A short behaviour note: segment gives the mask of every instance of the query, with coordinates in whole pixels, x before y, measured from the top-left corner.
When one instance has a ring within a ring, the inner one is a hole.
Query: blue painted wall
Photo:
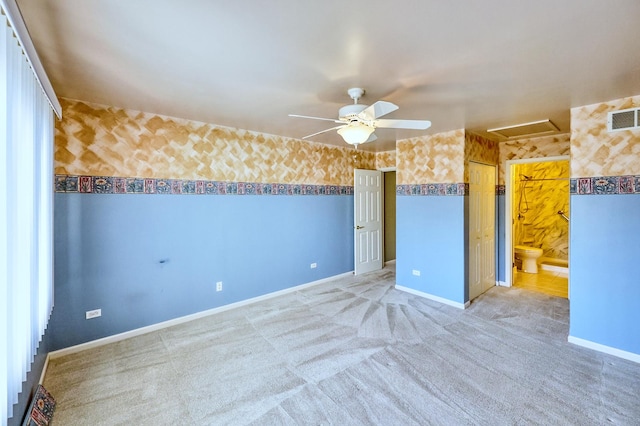
[[[466,223],[468,204],[468,197],[462,196],[398,196],[396,205],[397,229],[397,257],[396,264],[397,284],[403,286],[459,303],[465,303],[468,299],[467,239],[466,230]],[[421,276],[412,275],[412,270],[420,270]]]
[[[55,193],[55,306],[50,326],[53,330],[52,351],[66,347],[262,295],[353,270],[353,196],[319,196],[155,195]],[[102,308],[101,318],[85,320],[85,311]],[[223,281],[223,292],[215,292],[216,281]],[[312,262],[318,263],[317,269],[309,269]]]
[[[570,335],[575,337],[640,355],[640,281],[638,274],[640,247],[640,195],[571,195],[570,248],[570,295],[571,299],[570,320]]]

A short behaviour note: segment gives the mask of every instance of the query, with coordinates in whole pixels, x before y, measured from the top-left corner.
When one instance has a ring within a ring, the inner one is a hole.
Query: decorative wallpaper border
[[[444,184],[440,183],[441,184],[416,184],[398,185],[396,189],[396,194],[401,196],[408,195],[432,196],[461,195],[469,195],[469,183]],[[496,185],[496,195],[505,195],[506,187],[505,185]]]
[[[602,177],[570,178],[570,194],[577,195],[599,195],[622,194],[640,194],[640,176],[600,176]],[[505,185],[497,185],[496,190],[497,195],[505,195],[506,191]]]
[[[463,196],[469,193],[469,183],[435,183],[433,184],[405,184],[397,185],[396,190],[396,195],[405,196]]]
[[[577,195],[598,195],[621,194],[640,194],[640,176],[607,176],[580,178],[570,178],[570,194]]]
[[[210,195],[353,195],[353,186],[265,183],[212,181],[198,180],[164,179],[87,176],[55,175],[55,192],[64,193],[126,194],[165,194]]]
[[[127,194],[155,194],[232,195],[353,195],[353,186],[236,182],[149,178],[55,175],[55,192],[66,193]],[[570,195],[640,194],[640,175],[633,176],[607,176],[570,179]],[[436,184],[411,184],[397,185],[396,194],[400,196],[463,196],[469,194],[469,183],[438,183]],[[505,195],[505,185],[496,185],[496,195]]]

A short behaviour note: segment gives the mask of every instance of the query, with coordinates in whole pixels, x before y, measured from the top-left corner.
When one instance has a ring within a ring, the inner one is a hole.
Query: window
[[[25,28],[14,1],[1,0],[2,12],[0,24],[0,314],[0,407],[0,420],[12,417],[12,406],[16,401],[47,325],[53,302],[52,251],[53,215],[53,115],[51,99],[42,88],[51,86],[45,76],[36,74],[33,69],[42,69],[36,55],[30,55],[27,45],[32,47],[30,39],[26,41],[16,29]],[[17,15],[20,20],[18,25],[13,18]],[[59,107],[54,93],[55,104]]]

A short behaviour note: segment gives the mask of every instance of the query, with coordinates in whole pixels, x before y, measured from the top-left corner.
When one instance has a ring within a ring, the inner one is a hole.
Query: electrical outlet
[[[422,273],[418,270],[412,270],[412,274],[415,276],[420,276],[421,274]]]
[[[222,281],[218,281],[216,284],[216,290],[217,292],[222,291],[223,287],[223,283]]]
[[[313,262],[315,263],[312,263],[310,264],[310,268],[313,269],[317,268],[317,263]]]
[[[91,319],[96,318],[101,316],[101,309],[94,309],[96,310],[86,311],[86,319]]]

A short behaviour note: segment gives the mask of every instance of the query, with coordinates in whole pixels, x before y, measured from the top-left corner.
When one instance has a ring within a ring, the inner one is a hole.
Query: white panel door
[[[383,265],[382,210],[382,172],[370,170],[356,170],[354,172],[354,246],[355,250],[354,269],[355,275],[381,269]]]
[[[470,163],[469,170],[469,300],[472,300],[483,293],[481,265],[482,267],[482,260],[481,256],[482,250],[481,199],[482,188],[481,179],[481,171],[475,163]]]
[[[482,271],[482,293],[496,285],[496,271],[495,244],[495,225],[496,185],[496,170],[494,166],[481,165],[482,169],[482,202],[481,206],[482,210],[481,216],[482,216],[482,249],[481,257],[483,262]]]
[[[495,285],[495,167],[471,162],[469,166],[470,175],[469,212],[469,299],[472,300]]]

